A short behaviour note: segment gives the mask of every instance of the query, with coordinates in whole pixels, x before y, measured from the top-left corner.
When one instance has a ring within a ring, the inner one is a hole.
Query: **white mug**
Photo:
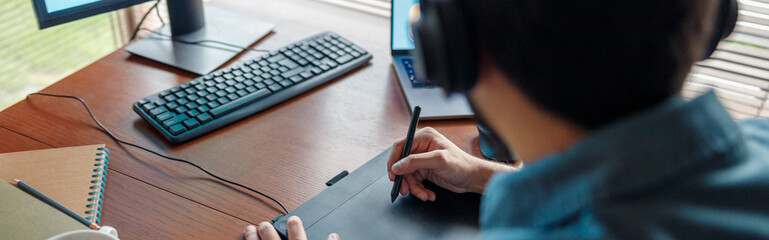
[[[94,230],[76,230],[59,234],[47,239],[49,240],[119,240],[117,231],[115,228],[108,226],[102,226],[98,231]]]

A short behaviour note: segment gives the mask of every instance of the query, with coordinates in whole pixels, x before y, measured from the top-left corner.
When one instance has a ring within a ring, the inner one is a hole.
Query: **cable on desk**
[[[191,41],[175,38],[172,36],[156,31],[146,28],[141,27],[143,23],[154,9],[158,17],[162,24],[161,28],[166,25],[164,21],[161,16],[160,11],[158,7],[162,0],[157,0],[155,4],[144,14],[134,30],[129,42],[135,39],[139,31],[142,30],[147,31],[153,34],[159,35],[168,38],[165,40],[170,40],[174,42],[193,45],[201,45],[204,43],[214,43],[235,48],[243,50],[248,50],[256,52],[271,52],[268,50],[256,49],[248,47],[244,47],[229,43],[215,40],[209,40],[205,39],[203,40]]]
[[[159,12],[158,5],[160,4],[161,0],[157,0],[155,4],[144,14],[139,22],[136,27],[129,41],[131,41],[135,39],[138,33],[140,28],[145,20],[153,10],[156,10],[161,22],[162,22],[164,26],[165,24],[161,17]]]
[[[44,93],[32,93],[27,96],[38,95],[54,97],[75,99],[79,101],[85,108],[93,121],[106,133],[113,139],[118,142],[127,145],[140,149],[166,159],[186,163],[197,168],[212,177],[221,181],[243,188],[267,198],[278,204],[287,214],[289,212],[281,202],[274,198],[266,194],[236,182],[223,178],[210,172],[202,167],[190,161],[178,158],[170,157],[144,147],[133,143],[127,142],[118,138],[111,132],[95,117],[90,108],[81,98],[73,96]]]
[[[210,40],[206,39],[202,40],[192,41],[185,40],[173,37],[164,33],[156,31],[146,28],[140,28],[140,30],[147,31],[154,34],[161,36],[166,37],[166,40],[170,40],[174,42],[177,42],[185,44],[196,45],[201,45],[204,43],[214,43],[226,46],[243,50],[248,50],[256,52],[270,52],[269,50],[257,49],[248,47],[244,47],[233,44],[215,40]]]

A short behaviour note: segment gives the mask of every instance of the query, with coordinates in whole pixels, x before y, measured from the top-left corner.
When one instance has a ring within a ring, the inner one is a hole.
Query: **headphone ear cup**
[[[432,5],[434,1],[426,0],[420,4],[422,13],[419,20],[412,27],[414,31],[415,48],[413,56],[415,63],[417,77],[421,79],[428,79],[449,92],[453,91],[453,87],[447,80],[445,74],[447,70],[444,67],[448,64],[444,61],[446,60],[444,42],[439,40],[443,38],[442,28],[436,27],[441,24],[440,19],[435,9]]]
[[[705,60],[709,58],[714,52],[717,48],[720,41],[724,40],[734,31],[738,17],[738,5],[737,0],[721,0],[720,7],[717,18],[717,22],[714,24],[714,28],[711,36],[710,41],[705,52],[701,60]]]
[[[474,84],[477,73],[477,60],[475,49],[469,29],[469,25],[461,6],[456,0],[422,0],[422,14],[420,19],[414,27],[416,49],[415,64],[417,68],[417,73],[434,82],[448,93],[469,91]]]

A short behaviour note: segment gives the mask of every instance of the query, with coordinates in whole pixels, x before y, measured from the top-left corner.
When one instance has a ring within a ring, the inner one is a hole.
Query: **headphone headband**
[[[465,11],[464,0],[422,0],[420,20],[413,26],[415,43],[416,47],[414,53],[415,63],[417,70],[418,78],[429,79],[441,87],[448,93],[460,92],[465,93],[474,87],[478,71],[477,45],[474,38],[477,34],[471,24],[473,22]],[[732,33],[735,27],[738,15],[738,9],[737,0],[721,0],[719,12],[712,36],[701,60],[707,59],[715,51],[718,44]]]

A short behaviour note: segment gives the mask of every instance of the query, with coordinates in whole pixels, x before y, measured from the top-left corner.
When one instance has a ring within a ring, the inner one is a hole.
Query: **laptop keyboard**
[[[413,60],[408,58],[404,58],[401,63],[403,63],[408,77],[414,88],[430,88],[435,87],[435,85],[432,81],[428,80],[418,79],[416,75]]]

